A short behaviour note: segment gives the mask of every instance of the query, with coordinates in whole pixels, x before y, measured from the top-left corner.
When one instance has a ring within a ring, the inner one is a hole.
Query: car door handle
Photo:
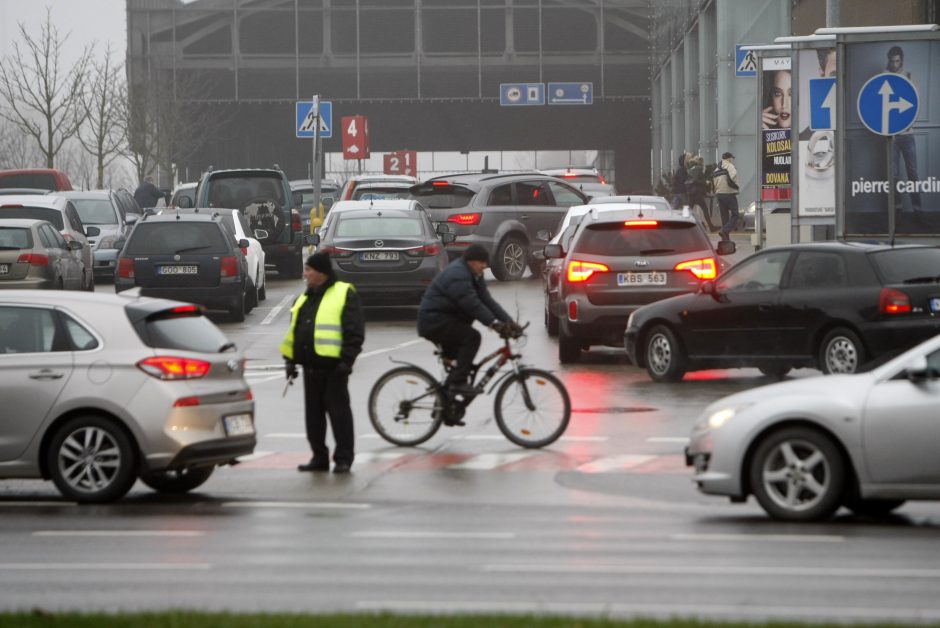
[[[59,372],[55,372],[49,369],[43,369],[39,371],[31,373],[27,376],[31,379],[42,380],[50,379],[49,380],[59,379],[63,377],[65,373]]]

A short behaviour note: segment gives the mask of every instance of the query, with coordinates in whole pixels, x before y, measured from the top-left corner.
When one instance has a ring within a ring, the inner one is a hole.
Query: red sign
[[[344,159],[351,160],[364,159],[370,157],[368,125],[367,117],[359,115],[342,117],[342,131],[343,153]]]
[[[417,153],[413,150],[400,150],[384,155],[383,162],[384,166],[383,171],[386,174],[395,174],[416,176],[417,169],[416,165]]]

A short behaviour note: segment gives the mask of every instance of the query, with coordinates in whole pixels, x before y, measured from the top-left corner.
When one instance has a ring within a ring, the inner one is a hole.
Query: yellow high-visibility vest
[[[342,340],[342,313],[345,306],[347,293],[352,284],[337,281],[327,289],[322,298],[316,314],[314,325],[314,346],[316,354],[323,357],[339,358],[341,354]],[[290,326],[280,346],[281,355],[290,360],[294,360],[294,332],[299,311],[308,298],[305,292],[296,301],[291,309],[291,321]]]

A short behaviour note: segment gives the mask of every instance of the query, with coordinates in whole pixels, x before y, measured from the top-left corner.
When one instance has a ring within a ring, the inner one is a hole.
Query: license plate
[[[625,273],[618,273],[618,286],[649,285],[665,285],[667,281],[666,273],[654,272],[629,272]]]
[[[373,251],[371,252],[364,252],[360,254],[361,261],[399,261],[399,253],[396,251]]]
[[[223,422],[226,434],[232,436],[251,434],[255,432],[251,413],[231,415],[223,417]]]
[[[940,298],[930,298],[930,309],[932,313],[940,312]]]
[[[157,268],[158,275],[181,275],[198,274],[198,266],[192,265],[164,265]]]
[[[9,272],[9,264],[0,264],[0,275],[8,274]]]

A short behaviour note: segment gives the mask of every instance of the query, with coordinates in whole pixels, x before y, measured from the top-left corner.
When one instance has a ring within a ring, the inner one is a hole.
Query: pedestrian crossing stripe
[[[568,454],[545,450],[536,452],[486,453],[479,454],[459,453],[444,453],[432,454],[401,452],[367,452],[356,454],[354,467],[380,471],[426,471],[441,470],[523,472],[548,471],[552,472],[573,471],[588,474],[615,473],[650,474],[687,474],[684,456],[679,454],[640,454],[599,457],[583,454]],[[288,452],[260,451],[241,458],[235,469],[252,469],[259,470],[290,469],[309,461],[309,452]]]

